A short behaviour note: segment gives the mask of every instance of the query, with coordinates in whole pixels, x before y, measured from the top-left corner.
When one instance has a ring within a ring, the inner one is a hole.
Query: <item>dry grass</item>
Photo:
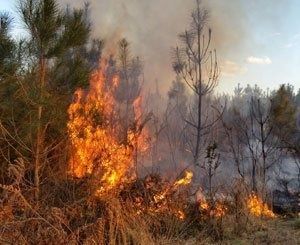
[[[0,209],[0,244],[66,244],[141,245],[162,244],[160,245],[183,244],[191,245],[196,244],[300,244],[300,238],[299,219],[293,219],[287,220],[279,218],[268,220],[253,217],[244,209],[245,204],[236,202],[228,206],[228,213],[223,217],[219,218],[207,216],[199,211],[198,204],[188,204],[187,199],[179,199],[177,195],[168,197],[170,202],[175,203],[181,207],[185,207],[186,218],[182,220],[177,217],[171,212],[137,212],[137,208],[131,201],[115,195],[98,198],[91,198],[88,186],[81,183],[66,182],[48,187],[41,193],[47,193],[38,206],[24,192],[18,183],[7,186],[2,186]],[[130,195],[134,194],[131,189]]]
[[[29,204],[25,206],[22,202],[26,199],[19,193],[22,198],[14,197],[15,193],[11,192],[5,205],[3,202],[0,212],[0,243],[3,244],[106,244],[112,245],[123,244],[171,244],[175,241],[180,240],[184,235],[186,226],[185,222],[168,215],[159,215],[137,214],[135,209],[129,204],[123,204],[119,200],[114,198],[103,200],[91,200],[87,199],[69,204],[63,207],[33,207]]]
[[[221,240],[216,240],[215,232],[212,232],[212,226],[207,224],[206,220],[197,220],[197,222],[192,222],[190,217],[182,221],[173,216],[163,215],[154,216],[148,215],[137,215],[134,209],[127,205],[122,205],[119,200],[113,199],[109,201],[86,202],[63,208],[48,208],[44,210],[40,209],[35,213],[27,208],[16,207],[13,209],[9,206],[3,206],[0,213],[0,244],[109,244],[116,245],[121,244],[140,245],[163,244],[161,245],[174,244],[185,244],[189,245],[196,244],[300,244],[300,238],[299,219],[287,220],[278,218],[271,220],[263,220],[256,218],[250,218],[248,223],[243,232],[238,235],[235,233],[234,224],[235,218],[231,215],[226,216],[220,223],[218,229],[222,229],[223,235]]]

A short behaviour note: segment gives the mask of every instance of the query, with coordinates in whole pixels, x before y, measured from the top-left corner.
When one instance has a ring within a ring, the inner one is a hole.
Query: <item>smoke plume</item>
[[[139,56],[143,61],[145,68],[145,83],[148,87],[153,88],[156,78],[162,91],[167,91],[168,87],[175,76],[171,66],[171,47],[178,45],[178,34],[182,32],[189,27],[191,11],[195,5],[195,0],[150,0],[91,0],[91,13],[93,24],[93,35],[104,39],[109,45],[122,37],[126,38],[132,43],[133,54]],[[209,25],[213,31],[213,39],[212,48],[216,48],[220,57],[225,57],[229,53],[239,46],[245,35],[244,28],[246,22],[243,7],[240,0],[223,1],[215,0],[204,0],[202,5],[209,9],[211,13]],[[68,4],[72,7],[80,7],[84,5],[85,0],[60,0],[62,5]],[[221,63],[226,60],[222,58]]]

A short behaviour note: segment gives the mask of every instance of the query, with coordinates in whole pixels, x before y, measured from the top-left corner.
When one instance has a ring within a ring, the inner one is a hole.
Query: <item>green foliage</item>
[[[277,136],[281,142],[281,146],[296,156],[300,157],[300,131],[297,124],[298,124],[297,120],[299,120],[297,113],[297,98],[294,93],[292,85],[282,85],[279,90],[275,92],[272,99],[271,116],[271,123],[273,127],[276,127],[274,131]]]
[[[16,58],[15,60],[16,43],[12,39],[9,34],[12,19],[9,14],[5,13],[0,13],[0,74],[1,82],[3,78],[7,78],[12,75],[13,75],[15,70],[16,70]]]
[[[274,125],[275,131],[280,138],[284,140],[291,137],[297,129],[296,120],[296,115],[297,107],[296,109],[295,99],[293,91],[293,87],[290,85],[282,85],[274,94],[272,98],[271,113],[272,124]]]
[[[12,161],[21,155],[26,158],[28,163],[33,162],[35,151],[34,147],[38,129],[42,129],[46,162],[51,164],[58,161],[58,150],[52,147],[65,140],[67,116],[67,109],[76,88],[87,86],[91,72],[96,68],[100,58],[103,46],[103,41],[96,39],[91,41],[90,34],[89,6],[87,4],[81,9],[62,9],[56,0],[25,0],[19,2],[19,12],[23,26],[27,32],[26,38],[18,42],[10,36],[12,17],[5,13],[0,14],[1,23],[0,34],[0,119],[3,126],[10,132],[11,136],[0,137],[0,146],[4,153],[0,158],[2,163]],[[42,110],[42,115],[40,119],[37,111],[40,106]],[[31,171],[30,165],[27,170]]]
[[[19,7],[23,21],[29,33],[30,33],[31,43],[35,48],[36,52],[35,55],[40,56],[44,56],[49,59],[63,54],[67,49],[85,44],[88,39],[90,30],[90,25],[85,21],[84,14],[84,10],[76,10],[70,11],[68,10],[64,12],[60,10],[56,0],[26,0],[28,1],[21,2]]]

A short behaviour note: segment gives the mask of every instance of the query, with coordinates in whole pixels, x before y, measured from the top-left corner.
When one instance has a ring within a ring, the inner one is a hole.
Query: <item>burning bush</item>
[[[269,209],[268,205],[264,202],[262,200],[257,194],[253,193],[251,194],[250,194],[247,200],[247,206],[250,213],[251,214],[257,217],[265,217],[272,218],[276,217],[272,210]]]
[[[185,210],[188,198],[187,192],[178,191],[181,186],[188,185],[191,181],[192,176],[192,172],[186,170],[184,177],[174,182],[173,184],[167,181],[162,180],[162,178],[158,175],[149,175],[142,179],[138,179],[132,183],[127,186],[121,193],[121,198],[126,202],[131,201],[137,210],[137,214],[146,213],[154,215],[157,214],[173,215],[180,219],[185,219]]]
[[[90,83],[90,87],[88,91],[78,90],[75,95],[75,100],[70,106],[68,111],[69,115],[68,130],[71,144],[70,171],[71,175],[78,178],[89,177],[93,180],[95,188],[95,195],[100,195],[103,193],[117,190],[123,184],[129,182],[135,178],[133,170],[134,163],[133,159],[135,132],[131,131],[127,132],[128,137],[123,143],[120,139],[120,127],[116,111],[116,103],[113,94],[119,83],[118,76],[110,77],[106,75],[106,64],[102,63],[98,71],[93,74]]]

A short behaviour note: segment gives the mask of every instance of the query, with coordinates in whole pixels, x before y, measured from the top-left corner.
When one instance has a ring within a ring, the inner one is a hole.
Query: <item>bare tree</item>
[[[266,176],[267,172],[278,160],[278,154],[276,154],[278,149],[278,142],[273,133],[273,126],[271,123],[271,110],[270,103],[268,100],[267,105],[263,105],[262,99],[256,98],[257,99],[251,98],[251,119],[257,126],[256,131],[252,126],[252,132],[254,139],[258,141],[260,149],[258,157],[261,159],[260,169],[260,173],[262,188],[262,195],[265,195],[267,181]]]
[[[280,156],[279,145],[279,141],[274,132],[274,128],[271,119],[271,102],[269,96],[263,93],[257,87],[251,88],[249,86],[241,90],[240,97],[237,96],[233,102],[227,116],[223,120],[224,131],[228,142],[229,151],[234,160],[237,171],[240,177],[245,181],[247,177],[250,177],[251,187],[252,191],[260,193],[265,198],[267,184],[270,171],[275,164],[279,162]]]
[[[179,35],[182,45],[174,49],[174,56],[173,69],[181,79],[182,78],[195,95],[196,101],[196,116],[191,112],[189,117],[185,117],[185,121],[192,129],[192,134],[195,135],[195,141],[192,146],[193,161],[195,165],[200,165],[198,163],[201,150],[202,139],[205,130],[207,130],[211,125],[208,121],[208,116],[204,117],[203,103],[205,96],[212,92],[215,87],[216,87],[219,73],[216,51],[210,49],[212,34],[211,28],[207,28],[207,22],[209,18],[209,11],[201,6],[201,0],[196,0],[196,6],[191,15],[192,18],[189,29]]]

